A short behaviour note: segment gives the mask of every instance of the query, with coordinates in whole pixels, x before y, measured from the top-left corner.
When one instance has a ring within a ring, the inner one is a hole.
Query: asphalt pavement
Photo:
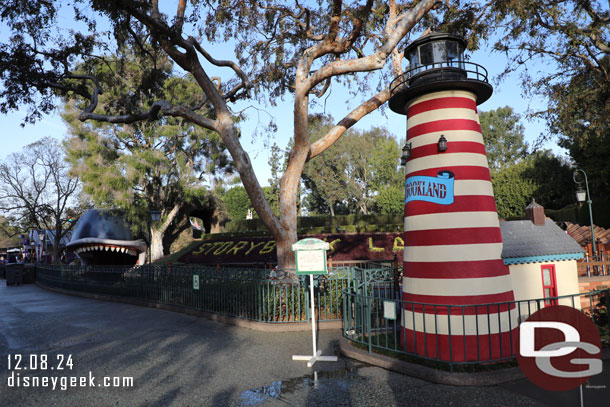
[[[311,332],[267,333],[229,325],[175,312],[58,294],[33,285],[7,286],[0,282],[0,406],[345,406],[497,406],[580,405],[578,392],[552,393],[539,390],[525,379],[496,386],[467,387],[440,385],[396,373],[339,356],[338,362],[319,362],[309,369],[304,362],[292,360],[292,355],[311,354]],[[318,347],[324,355],[336,354],[340,330],[319,332]],[[596,400],[610,400],[610,393],[605,383],[597,383],[585,391],[585,405],[605,405]],[[606,360],[604,366],[606,373],[610,368]]]

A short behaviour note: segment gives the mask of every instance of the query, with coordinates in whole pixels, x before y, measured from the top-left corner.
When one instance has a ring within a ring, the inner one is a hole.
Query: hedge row
[[[586,203],[581,205],[573,204],[559,210],[545,209],[546,216],[548,216],[556,222],[566,221],[583,225],[587,225],[590,223],[588,206]],[[594,198],[592,202],[593,220],[595,225],[606,228],[610,228],[610,201]]]
[[[300,217],[297,220],[298,233],[319,233],[354,232],[396,231],[396,225],[402,228],[404,221],[404,217],[401,213],[397,215],[340,215],[332,217],[328,216]],[[238,220],[229,222],[225,227],[225,232],[230,233],[257,232],[267,232],[266,228],[260,219],[252,219],[248,220]]]

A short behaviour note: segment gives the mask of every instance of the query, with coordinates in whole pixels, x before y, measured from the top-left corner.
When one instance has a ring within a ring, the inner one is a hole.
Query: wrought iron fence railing
[[[145,265],[136,267],[122,266],[85,266],[37,265],[37,280],[41,285],[68,290],[128,298],[221,314],[267,323],[309,322],[310,312],[307,276],[283,278],[271,270],[240,268],[226,268],[198,266]],[[380,274],[376,267],[366,271],[358,267],[337,266],[329,268],[329,274],[316,279],[315,313],[318,321],[340,321],[342,317],[343,292],[352,290],[359,282],[355,277],[371,274]],[[198,289],[194,288],[193,275],[198,275]]]
[[[421,78],[422,74],[430,75],[434,74],[433,78],[437,81],[445,79],[454,80],[457,78],[470,79],[488,83],[488,72],[483,66],[469,61],[446,61],[444,62],[437,62],[411,68],[393,80],[390,85],[390,91],[392,96],[413,85],[418,78]]]
[[[610,302],[610,288],[582,294],[567,295],[549,298],[486,304],[454,306],[412,302],[396,299],[395,291],[382,284],[370,287],[367,294],[362,290],[343,293],[343,336],[351,341],[366,347],[370,354],[373,350],[386,351],[449,364],[451,372],[454,366],[513,360],[516,356],[516,328],[532,314],[546,305],[567,305],[581,310],[591,317],[600,331],[600,335],[608,341],[610,330],[608,318],[608,306]]]

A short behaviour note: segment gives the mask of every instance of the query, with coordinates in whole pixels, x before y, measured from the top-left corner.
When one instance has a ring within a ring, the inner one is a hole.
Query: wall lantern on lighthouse
[[[493,90],[487,79],[487,71],[481,65],[465,60],[466,40],[450,33],[430,32],[409,44],[403,53],[410,66],[390,84],[389,109],[407,117],[407,137],[403,155],[405,166],[405,207],[402,296],[403,300],[401,342],[405,349],[423,356],[456,362],[481,361],[510,356],[510,343],[515,343],[514,329],[518,324],[518,314],[511,303],[514,299],[509,271],[502,259],[502,240],[482,133],[476,107],[490,98]],[[508,304],[504,307],[477,307],[481,304]],[[496,325],[482,326],[493,320]]]
[[[439,152],[443,152],[447,150],[447,140],[443,134],[442,133],[438,141],[438,150]]]
[[[411,156],[411,144],[409,143],[407,143],[403,146],[400,161],[401,159],[401,166],[406,166],[406,164],[408,160]]]

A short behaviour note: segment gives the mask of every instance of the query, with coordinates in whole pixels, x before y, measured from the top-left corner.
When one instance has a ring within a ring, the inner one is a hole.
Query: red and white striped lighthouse
[[[454,361],[490,360],[510,355],[515,345],[512,335],[517,325],[516,314],[507,303],[514,300],[509,271],[501,259],[502,241],[485,149],[477,112],[477,105],[487,100],[492,92],[485,69],[479,65],[464,61],[462,57],[465,41],[460,37],[444,33],[431,33],[411,43],[404,52],[410,63],[410,70],[393,82],[390,109],[407,116],[407,143],[403,149],[403,158],[406,163],[403,296],[404,302],[401,341],[407,350],[423,356]]]

